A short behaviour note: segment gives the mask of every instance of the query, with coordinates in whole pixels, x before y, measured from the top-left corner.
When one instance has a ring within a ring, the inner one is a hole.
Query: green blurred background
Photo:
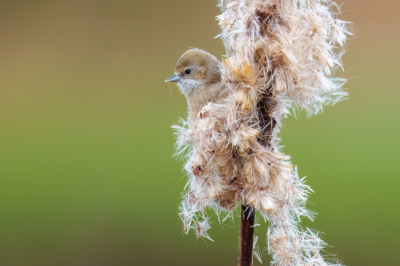
[[[186,101],[174,85],[163,83],[173,72],[176,60],[189,47],[200,47],[221,58],[225,51],[220,40],[213,38],[219,31],[215,18],[219,11],[215,1],[176,0],[172,1],[96,0],[44,1],[13,0],[0,3],[0,266],[39,266],[212,265],[237,265],[238,220],[219,225],[214,216],[210,235],[216,242],[199,240],[192,234],[184,237],[177,210],[186,178],[180,162],[172,157],[174,140],[170,126],[186,113]],[[324,238],[332,247],[326,250],[337,255],[347,265],[399,265],[400,251],[400,176],[399,157],[400,139],[399,85],[400,36],[399,1],[348,0],[343,5],[341,19],[353,21],[357,37],[349,40],[348,52],[344,57],[345,73],[350,99],[325,109],[324,114],[307,119],[302,115],[287,120],[282,131],[284,150],[298,167],[301,176],[307,176],[307,182],[315,191],[310,200],[309,208],[319,213],[315,222],[304,222],[306,226],[325,232]],[[265,248],[266,225],[256,228],[261,250]],[[269,257],[264,255],[264,265],[268,265]]]

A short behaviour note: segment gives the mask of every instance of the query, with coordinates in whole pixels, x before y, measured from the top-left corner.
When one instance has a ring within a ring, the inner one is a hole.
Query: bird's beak
[[[175,82],[179,81],[179,76],[175,75],[174,75],[169,78],[164,81],[166,82]]]

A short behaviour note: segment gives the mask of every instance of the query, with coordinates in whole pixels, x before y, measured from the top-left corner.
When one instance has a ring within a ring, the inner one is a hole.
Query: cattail
[[[226,48],[226,58],[221,65],[222,81],[229,96],[216,103],[210,103],[203,107],[197,118],[185,121],[182,126],[175,126],[178,137],[177,146],[178,154],[186,156],[186,169],[189,176],[186,195],[180,208],[180,214],[186,233],[193,228],[198,236],[209,238],[207,231],[210,225],[204,211],[208,206],[218,213],[225,212],[229,213],[241,203],[249,215],[254,215],[254,210],[258,210],[263,217],[269,221],[269,229],[267,237],[268,249],[273,258],[271,265],[285,266],[298,265],[333,265],[324,260],[321,252],[325,244],[314,231],[301,229],[299,225],[301,217],[305,216],[312,219],[313,214],[304,207],[311,189],[298,176],[296,168],[292,166],[287,155],[280,152],[278,134],[282,119],[295,110],[304,110],[310,115],[320,112],[324,105],[336,103],[346,97],[347,93],[342,90],[345,79],[330,77],[337,67],[342,67],[341,58],[349,31],[346,27],[347,23],[336,18],[339,6],[331,0],[219,0],[219,6],[222,11],[218,19],[222,31],[220,35]]]

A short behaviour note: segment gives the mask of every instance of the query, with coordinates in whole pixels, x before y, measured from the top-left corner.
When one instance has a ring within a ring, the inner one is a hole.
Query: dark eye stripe
[[[186,74],[190,74],[191,72],[190,68],[189,70],[188,68],[185,72]]]

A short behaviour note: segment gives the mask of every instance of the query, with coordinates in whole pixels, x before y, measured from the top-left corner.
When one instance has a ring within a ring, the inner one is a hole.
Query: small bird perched
[[[216,57],[198,48],[194,48],[185,52],[178,61],[175,68],[175,74],[166,80],[164,82],[178,82],[179,89],[186,97],[188,103],[189,115],[189,119],[192,120],[196,119],[203,106],[210,102],[216,102],[221,99],[226,98],[227,93],[224,93],[224,87],[221,82],[220,63],[216,58]]]

